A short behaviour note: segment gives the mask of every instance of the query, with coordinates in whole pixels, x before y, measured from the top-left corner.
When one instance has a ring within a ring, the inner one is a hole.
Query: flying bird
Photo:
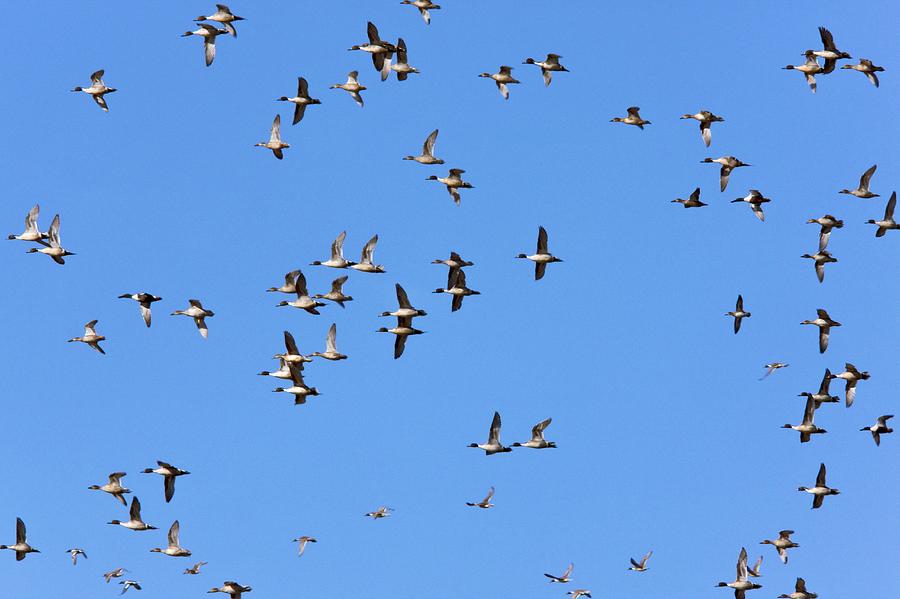
[[[267,142],[259,142],[253,145],[256,147],[263,147],[272,150],[275,157],[279,160],[283,160],[283,150],[291,147],[290,145],[282,140],[280,134],[280,125],[281,123],[280,114],[275,116],[271,129],[270,138]]]
[[[555,262],[562,262],[561,259],[551,254],[548,249],[548,235],[546,229],[541,225],[538,232],[537,245],[535,254],[529,255],[522,253],[518,254],[515,258],[522,259],[527,259],[535,263],[535,280],[541,280],[544,276],[547,264]]]
[[[162,300],[162,298],[145,292],[141,292],[133,294],[125,293],[118,296],[118,298],[131,299],[138,302],[143,320],[148,328],[151,326],[151,303]]]
[[[512,448],[503,446],[500,440],[501,418],[499,413],[495,411],[489,432],[488,441],[483,444],[471,443],[467,447],[481,449],[485,451],[485,455],[492,455],[498,453],[512,452]]]
[[[725,315],[730,316],[734,318],[734,334],[737,334],[740,330],[742,319],[751,317],[753,315],[748,311],[744,311],[743,299],[740,293],[736,302],[736,306],[734,311],[725,312]]]
[[[839,489],[831,488],[826,485],[826,465],[822,463],[817,475],[815,486],[811,488],[803,487],[798,487],[798,491],[808,493],[814,495],[812,509],[817,509],[821,507],[826,496],[840,494]]]
[[[166,504],[170,502],[174,495],[175,487],[175,481],[177,477],[192,474],[188,471],[184,470],[162,461],[157,461],[158,468],[146,468],[141,473],[154,473],[163,476],[164,484],[164,492]]]
[[[90,95],[97,105],[105,112],[109,111],[105,98],[105,94],[112,93],[119,91],[115,88],[108,87],[103,81],[105,70],[101,69],[91,74],[90,78],[92,83],[90,87],[77,87],[73,88],[72,92],[81,92]]]

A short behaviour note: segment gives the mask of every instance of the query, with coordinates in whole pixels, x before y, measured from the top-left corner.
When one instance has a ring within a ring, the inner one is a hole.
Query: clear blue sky
[[[2,148],[4,233],[19,233],[26,210],[40,201],[42,228],[60,212],[64,245],[76,253],[63,268],[11,240],[2,251],[5,458],[0,465],[0,543],[12,543],[16,515],[26,520],[30,542],[44,552],[17,564],[10,552],[0,552],[1,595],[18,598],[95,598],[118,593],[99,576],[120,565],[144,584],[143,599],[199,596],[228,578],[253,586],[252,597],[561,597],[571,588],[590,587],[597,597],[732,597],[714,583],[732,579],[739,547],[765,556],[759,599],[790,591],[797,575],[822,597],[859,597],[865,587],[895,588],[899,434],[885,437],[879,449],[860,428],[897,408],[897,262],[900,232],[876,240],[865,219],[879,217],[897,180],[897,6],[872,2],[864,13],[845,3],[647,3],[637,6],[522,1],[478,3],[446,0],[427,28],[415,9],[387,0],[320,3],[233,2],[240,37],[219,39],[215,65],[205,68],[199,38],[179,38],[213,3],[6,2]],[[302,266],[313,292],[325,292],[338,271],[308,267],[343,229],[352,260],[373,233],[381,236],[375,256],[387,275],[352,273],[344,291],[356,299],[344,310],[329,304],[319,317],[274,306],[280,298],[263,291]],[[272,367],[286,328],[304,351],[321,351],[331,322],[347,362],[310,364],[306,379],[323,393],[299,408],[255,372]],[[826,404],[816,418],[830,432],[801,447],[797,433],[778,428],[803,416],[802,391],[816,389],[825,366],[839,372],[846,360],[871,372],[851,409]],[[819,44],[817,25],[830,27],[840,48],[886,66],[880,90],[850,70],[822,77],[813,96],[799,73],[779,70]],[[362,41],[370,18],[387,38],[404,37],[421,75],[380,83],[368,56],[345,49]],[[525,441],[533,424],[552,415],[547,434],[560,448],[486,457],[465,444],[484,441],[493,410],[503,414],[503,442]],[[112,498],[86,489],[117,469],[143,504],[145,520],[161,530],[139,534],[103,523],[126,513]],[[397,361],[379,312],[394,309],[396,281],[428,315]],[[446,282],[446,269],[428,263],[454,249],[477,264],[468,271],[468,285],[483,292],[451,315],[449,296],[429,293]],[[816,249],[817,227],[803,223],[828,212],[845,220],[829,248],[837,258],[820,286],[803,254]],[[533,250],[539,224],[549,229],[551,250],[564,259],[536,284],[531,266],[512,257]],[[815,512],[796,486],[813,484],[820,460],[843,493]],[[108,115],[72,89],[100,67],[118,92],[108,96]],[[289,106],[272,100],[294,93],[298,74],[322,102],[291,128]],[[138,474],[159,458],[189,470],[170,504],[164,503],[161,477]],[[814,329],[798,325],[820,306],[841,322],[825,355],[817,353]],[[216,312],[205,342],[188,319],[167,316],[195,296]],[[442,186],[424,179],[460,167],[473,184],[457,209]],[[718,193],[718,168],[699,161],[731,153],[754,166],[735,172],[726,193]],[[706,150],[694,123],[677,117],[705,107],[724,117]],[[442,168],[403,162],[436,126]],[[475,76],[509,63],[521,82],[504,103],[492,82]],[[258,147],[278,111],[289,148],[282,162]],[[787,527],[801,546],[783,567],[772,548],[756,545]],[[569,69],[544,88],[538,69],[520,62],[560,53]],[[188,560],[151,554],[177,517]],[[143,289],[161,296],[148,331],[134,303],[115,296]],[[875,201],[837,195],[875,162]],[[108,356],[65,341],[97,318]],[[761,224],[746,206],[728,204],[752,187],[773,199]],[[360,110],[344,91],[327,89],[359,69],[367,106]],[[725,315],[740,292],[752,314],[737,337]],[[643,130],[607,122],[632,104],[654,123]],[[709,207],[689,211],[668,202],[698,187]],[[649,573],[627,573],[628,558],[654,549]],[[541,573],[560,571],[575,562],[573,585],[549,585]],[[299,561],[290,540],[303,533],[320,539]],[[465,508],[493,485],[497,488],[493,510]],[[775,359],[792,365],[761,383],[762,365]],[[73,568],[63,550],[83,546],[91,558]],[[361,515],[385,503],[395,515],[374,523]],[[199,577],[180,574],[197,559],[210,562]]]

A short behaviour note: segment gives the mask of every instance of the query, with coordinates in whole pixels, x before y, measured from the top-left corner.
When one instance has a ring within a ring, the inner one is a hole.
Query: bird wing
[[[548,253],[548,236],[547,232],[543,226],[539,226],[539,230],[537,244],[537,254],[544,254]]]
[[[171,526],[169,530],[167,535],[168,543],[169,547],[179,547],[179,539],[180,525],[178,520],[175,520]]]
[[[343,258],[343,247],[344,241],[346,237],[346,231],[342,231],[333,242],[331,248],[332,259]]]
[[[337,353],[336,342],[336,323],[333,323],[329,329],[326,339],[326,351]]]
[[[174,494],[175,486],[175,476],[164,476],[164,489],[165,499],[167,503],[170,502]]]
[[[552,423],[552,417],[542,421],[535,425],[532,429],[532,440],[543,440],[543,431]]]
[[[101,69],[91,74],[90,78],[93,84],[104,85],[102,78],[104,76],[105,70]]]
[[[408,335],[398,335],[395,337],[394,348],[394,359],[398,359],[403,354],[405,347],[405,343]]]
[[[141,515],[140,513],[141,509],[141,505],[139,499],[135,496],[132,500],[130,508],[129,513],[131,520],[137,521],[141,521]]]
[[[399,283],[396,286],[396,293],[399,306],[402,309],[412,309],[412,307],[407,295],[407,294]]]
[[[342,288],[343,284],[348,280],[348,276],[344,275],[333,280],[331,288],[332,293],[338,294],[342,294]]]
[[[298,271],[297,277],[295,280],[295,291],[299,298],[300,297],[308,296],[308,292],[306,279],[304,274]]]
[[[896,205],[896,192],[893,192],[886,206],[884,216],[884,220],[889,221],[893,219],[894,210]]]
[[[372,264],[373,256],[376,245],[378,241],[378,235],[376,234],[367,242],[362,251],[361,258],[361,262],[365,264]]]
[[[16,518],[16,544],[22,544],[26,542],[26,527],[24,523],[20,518]]]
[[[426,139],[423,146],[423,155],[433,157],[433,153],[435,144],[439,131],[438,129],[435,129]]]
[[[275,116],[271,130],[270,143],[277,143],[281,141],[280,136],[280,125],[281,123],[280,114]]]
[[[499,444],[499,438],[501,426],[501,418],[499,412],[495,411],[490,428],[489,433],[488,444]]]
[[[816,487],[824,487],[826,484],[826,467],[824,463],[820,463],[820,468],[817,475],[816,482]]]
[[[285,345],[288,355],[300,355],[294,338],[292,334],[288,331],[284,331],[284,337]]]
[[[98,321],[96,319],[89,322],[84,325],[84,336],[95,336],[96,334],[94,327],[95,327]]]
[[[867,170],[863,174],[860,179],[859,188],[863,190],[868,190],[871,178],[877,169],[877,163]]]
[[[308,83],[306,79],[302,76],[298,78],[298,88],[297,95],[298,97],[307,98],[309,97],[308,92]]]

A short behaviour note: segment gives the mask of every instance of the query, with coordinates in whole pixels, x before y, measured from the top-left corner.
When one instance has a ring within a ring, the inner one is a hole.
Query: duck
[[[807,591],[805,581],[803,578],[797,577],[795,585],[795,592],[788,594],[782,594],[778,596],[778,599],[815,599],[819,596],[815,593]]]
[[[313,537],[304,535],[298,538],[292,540],[292,542],[298,542],[298,557],[302,556],[305,550],[307,543],[317,543],[317,539]]]
[[[515,257],[519,259],[527,259],[535,263],[535,273],[534,275],[535,281],[541,280],[544,276],[547,264],[557,262],[562,262],[563,260],[551,254],[548,249],[548,236],[547,232],[543,226],[539,226],[536,254],[530,255],[520,253]]]
[[[64,257],[76,255],[62,247],[59,233],[60,223],[60,218],[57,213],[52,221],[48,234],[48,242],[41,244],[45,247],[37,248],[30,248],[25,253],[41,253],[50,256],[57,264],[64,265],[65,263]]]
[[[172,316],[177,315],[184,315],[193,318],[201,336],[205,339],[208,338],[208,328],[205,322],[205,318],[214,316],[216,314],[211,310],[203,308],[201,301],[197,299],[189,299],[189,303],[190,307],[186,310],[177,310],[171,313]]]
[[[111,495],[124,506],[127,504],[124,494],[128,494],[132,492],[121,485],[121,479],[127,474],[124,472],[115,472],[108,475],[108,483],[101,486],[97,485],[92,485],[87,488],[90,490],[100,490]]]
[[[293,335],[288,331],[284,331],[284,340],[286,349],[285,353],[273,355],[273,358],[280,359],[290,364],[298,365],[302,370],[302,364],[305,362],[313,362],[312,358],[305,356],[299,352]]]
[[[845,52],[838,50],[834,42],[832,34],[827,28],[821,26],[818,28],[823,46],[823,50],[811,51],[813,55],[824,59],[824,63],[822,66],[822,74],[828,74],[834,71],[837,60],[844,59],[852,59],[851,55]]]
[[[321,100],[310,97],[308,90],[308,82],[304,77],[300,76],[298,82],[297,94],[293,97],[281,96],[275,100],[289,102],[294,104],[294,111],[292,125],[295,125],[303,119],[307,106],[321,104]]]
[[[803,443],[809,442],[812,434],[822,434],[827,433],[827,430],[820,428],[814,424],[814,416],[816,408],[816,402],[812,397],[808,397],[806,403],[804,411],[804,416],[801,424],[797,425],[785,424],[782,428],[795,430],[800,433],[800,442]]]
[[[554,53],[548,53],[546,59],[543,61],[537,61],[532,58],[526,58],[523,63],[539,66],[541,70],[543,79],[545,86],[549,86],[551,84],[553,72],[568,72],[567,68],[560,64],[559,59],[563,57]]]
[[[853,190],[843,189],[837,193],[853,195],[858,198],[865,199],[879,197],[879,194],[876,194],[870,191],[869,187],[871,178],[877,169],[877,164],[874,164],[864,172],[860,179],[858,188]]]
[[[40,553],[40,551],[27,543],[26,536],[26,527],[22,519],[17,517],[16,520],[16,541],[14,545],[0,545],[0,550],[7,549],[14,551],[16,556],[16,561],[22,561],[30,553]]]
[[[148,329],[151,325],[151,304],[154,302],[160,301],[164,298],[145,292],[131,294],[127,293],[119,295],[118,298],[123,299],[131,299],[139,303],[142,317]]]
[[[391,333],[395,335],[394,352],[394,359],[401,357],[404,351],[407,336],[423,334],[426,332],[412,327],[412,321],[413,317],[409,316],[403,317],[398,317],[398,323],[396,327],[392,328],[381,327],[375,332],[386,333]]]
[[[342,290],[343,285],[347,280],[349,276],[345,275],[332,280],[331,291],[325,294],[317,294],[312,297],[316,299],[326,299],[334,302],[344,309],[345,307],[345,302],[353,301],[353,297],[345,295]]]
[[[759,220],[765,222],[765,216],[761,204],[770,202],[771,200],[765,197],[757,190],[751,189],[746,197],[734,199],[731,203],[744,202],[749,203],[752,210]]]
[[[619,117],[615,117],[609,122],[622,123],[628,125],[633,125],[643,130],[644,126],[652,122],[642,119],[639,113],[640,108],[636,106],[632,106],[627,109],[628,116],[623,118]]]
[[[407,47],[405,42],[402,38],[398,38],[397,51],[396,50],[397,58],[396,63],[390,65],[390,69],[396,73],[398,81],[405,81],[409,74],[417,74],[421,73],[418,69],[413,67],[408,64],[407,53]]]
[[[436,259],[431,262],[433,264],[439,264],[447,266],[451,269],[456,269],[470,266],[474,266],[474,262],[466,261],[455,251],[451,251],[449,259]]]
[[[156,530],[156,527],[148,524],[143,521],[141,517],[141,505],[138,497],[133,497],[129,511],[129,520],[124,522],[117,519],[109,521],[108,524],[117,525],[121,526],[130,530],[137,531]]]
[[[347,268],[353,265],[354,263],[343,258],[343,246],[346,236],[346,231],[342,231],[333,242],[331,248],[331,256],[329,260],[325,261],[314,261],[309,265],[321,265],[340,269]],[[299,275],[299,270],[295,272]],[[296,292],[293,289],[291,293]],[[296,277],[295,273],[292,277]]]
[[[807,224],[819,224],[821,228],[820,230],[819,245],[819,251],[825,250],[828,244],[832,230],[843,228],[844,222],[829,214],[825,214],[824,216],[817,218],[807,220]]]
[[[103,575],[107,584],[109,583],[112,578],[117,578],[122,577],[127,570],[120,567],[105,573]]]
[[[216,588],[215,586],[206,593],[214,593],[219,592],[229,594],[230,599],[241,599],[242,593],[246,593],[252,591],[252,587],[242,585],[234,581],[224,581],[222,587]]]
[[[348,75],[346,83],[340,84],[334,84],[330,86],[330,89],[341,89],[347,91],[358,105],[363,108],[364,102],[360,92],[365,90],[368,88],[358,83],[358,71],[351,71]]]
[[[143,589],[142,588],[139,581],[130,580],[120,581],[119,584],[124,585],[121,594],[125,594],[131,587],[139,591]]]
[[[866,371],[859,371],[852,363],[845,363],[845,371],[838,374],[832,374],[830,378],[838,378],[846,381],[845,390],[845,403],[848,408],[852,406],[855,398],[857,382],[861,380],[869,380],[870,374]]]
[[[294,405],[300,405],[305,404],[307,400],[307,396],[316,396],[321,395],[316,387],[310,387],[305,384],[302,373],[301,368],[293,364],[289,364],[292,383],[291,387],[276,387],[271,392],[282,392],[294,395]]]
[[[192,552],[180,546],[179,539],[180,525],[178,520],[175,520],[171,526],[167,534],[168,544],[166,548],[154,548],[149,551],[151,552],[155,552],[174,557],[186,557],[191,555]]]
[[[725,315],[730,316],[734,318],[734,334],[737,334],[740,330],[742,319],[751,317],[753,315],[749,312],[744,310],[742,294],[739,294],[736,303],[735,311],[726,312]]]
[[[386,506],[381,506],[374,511],[364,514],[365,517],[370,517],[374,520],[376,520],[384,518],[389,517],[394,510]]]
[[[584,589],[574,589],[576,590],[567,591],[566,595],[571,595],[571,599],[579,599],[582,597],[586,597],[590,599],[592,596],[590,590]]]
[[[301,270],[294,270],[285,274],[284,279],[284,284],[279,287],[271,287],[266,290],[266,292],[277,292],[289,294],[296,294],[295,278],[300,274]]]
[[[174,495],[175,489],[175,481],[177,477],[191,474],[190,472],[171,465],[169,463],[157,460],[158,467],[154,469],[152,468],[146,468],[141,473],[153,473],[158,474],[164,477],[164,494],[166,503],[170,502]]]
[[[116,88],[109,87],[104,83],[103,78],[105,71],[103,68],[91,74],[90,78],[92,83],[90,87],[76,87],[71,90],[74,92],[81,92],[90,95],[97,105],[105,112],[109,111],[105,96],[106,94],[118,91]]]
[[[435,289],[432,293],[446,293],[452,295],[451,312],[457,311],[461,308],[464,298],[471,295],[480,295],[479,291],[469,289],[466,285],[466,276],[464,270],[460,269],[451,269],[449,275],[448,281],[446,289]]]
[[[479,502],[466,502],[466,505],[470,507],[477,507],[483,509],[489,509],[495,506],[491,502],[495,492],[494,486],[491,486],[486,496]]]
[[[745,163],[733,156],[724,156],[715,159],[707,157],[700,163],[716,163],[720,165],[720,191],[724,192],[728,184],[730,175],[734,169],[741,167],[747,167],[752,165]]]
[[[748,576],[756,578],[761,577],[761,565],[763,561],[763,556],[760,556],[753,567],[748,567]]]
[[[763,366],[767,369],[765,374],[759,379],[757,379],[761,381],[765,379],[777,370],[788,367],[791,364],[779,362],[774,362]]]
[[[462,169],[454,168],[449,170],[447,177],[442,178],[435,175],[430,176],[425,180],[432,180],[437,181],[445,185],[454,202],[457,206],[461,206],[461,197],[458,191],[460,189],[471,189],[475,187],[471,184],[464,181],[460,176],[467,171]]]
[[[499,453],[504,453],[513,451],[510,447],[503,446],[500,440],[501,418],[499,412],[495,411],[489,431],[489,436],[487,442],[482,444],[472,443],[467,446],[470,448],[478,448],[484,450],[485,455],[491,455]]]
[[[688,200],[677,198],[671,201],[671,203],[677,203],[682,204],[684,208],[690,208],[707,206],[708,205],[700,200],[700,196],[701,190],[698,186],[690,195]]]
[[[382,81],[386,80],[389,74],[392,55],[398,50],[397,46],[381,39],[377,28],[370,20],[367,24],[367,32],[368,42],[360,45],[355,45],[348,49],[350,51],[360,50],[371,54],[374,66],[376,71],[380,72]]]
[[[816,325],[819,329],[819,352],[823,353],[827,350],[830,331],[831,327],[837,327],[842,326],[840,322],[835,321],[831,319],[826,310],[819,308],[817,311],[817,318],[813,320],[806,320],[801,322],[801,324]]]
[[[375,265],[373,262],[373,255],[379,238],[376,234],[366,243],[362,250],[360,262],[350,264],[349,268],[362,272],[373,273],[385,273],[386,271],[382,265]]]
[[[25,216],[25,229],[21,235],[11,234],[7,235],[9,240],[19,240],[39,243],[49,238],[49,233],[42,232],[39,230],[37,222],[39,217],[40,209],[39,203],[34,205]]]
[[[815,402],[815,409],[818,409],[822,403],[836,403],[840,401],[838,397],[830,395],[829,389],[832,378],[833,378],[830,369],[826,368],[825,372],[818,391],[814,394],[807,392],[802,392],[797,396],[810,398]]]
[[[886,205],[884,215],[882,220],[877,221],[872,218],[865,222],[868,224],[874,224],[878,226],[878,229],[876,230],[875,237],[883,237],[888,230],[895,230],[900,229],[900,224],[895,222],[893,215],[896,204],[896,192],[893,192],[889,200]]]
[[[824,270],[825,264],[838,262],[838,260],[831,255],[828,251],[823,249],[812,255],[808,254],[804,254],[800,257],[813,260],[817,278],[820,283],[824,282]]]
[[[228,33],[228,29],[219,29],[212,25],[201,23],[198,29],[193,31],[185,31],[181,37],[198,36],[203,38],[205,63],[207,67],[211,66],[216,56],[216,36]]]
[[[556,448],[557,446],[555,442],[551,441],[546,441],[544,438],[544,430],[552,423],[552,418],[548,418],[535,425],[532,429],[532,437],[529,441],[522,443],[516,442],[512,444],[512,447],[525,447],[538,449],[549,448]]]
[[[631,565],[627,570],[639,572],[643,572],[648,571],[647,562],[653,554],[652,550],[645,554],[639,562],[634,559],[635,558],[630,558]]]
[[[762,588],[762,585],[748,581],[749,574],[747,564],[747,554],[746,549],[742,547],[737,564],[737,576],[735,581],[731,582],[718,582],[716,587],[728,587],[734,589],[735,599],[745,599],[745,591]]]
[[[798,487],[798,491],[808,493],[814,495],[812,509],[817,509],[821,507],[826,496],[840,494],[840,490],[828,487],[826,484],[826,467],[824,463],[821,463],[817,476],[815,486],[811,488],[803,487]]]
[[[431,132],[424,142],[423,147],[422,154],[418,156],[407,155],[402,159],[404,160],[414,161],[426,165],[440,165],[445,163],[445,161],[434,156],[434,146],[440,130],[436,129]]]
[[[429,10],[436,10],[441,9],[440,5],[435,4],[429,0],[401,0],[400,4],[415,6],[419,11],[426,25],[430,25],[431,20]]]
[[[69,339],[68,342],[83,342],[100,353],[105,355],[106,353],[100,345],[100,342],[104,341],[106,337],[102,335],[98,335],[95,330],[98,320],[95,319],[89,322],[84,325],[84,333],[83,337],[77,337]]]
[[[711,124],[717,122],[724,122],[724,118],[718,116],[707,110],[702,110],[693,114],[685,114],[680,117],[682,119],[692,119],[700,122],[699,126],[702,139],[706,147],[710,147],[711,143]]]
[[[880,66],[874,65],[872,61],[862,57],[857,65],[843,65],[840,69],[849,69],[861,72],[866,75],[867,79],[877,88],[880,84],[876,72],[882,72],[886,69]]]
[[[203,566],[208,564],[208,562],[201,561],[196,563],[191,567],[184,570],[182,574],[192,575],[196,575],[200,574],[200,568]]]
[[[279,370],[275,371],[262,371],[258,373],[258,376],[268,376],[276,378],[288,380],[291,379],[290,371],[286,361],[282,358],[279,358]]]
[[[492,74],[484,72],[478,75],[478,77],[485,78],[489,78],[495,81],[498,89],[504,99],[508,101],[509,95],[508,85],[513,84],[519,84],[520,82],[511,75],[512,67],[506,65],[502,65],[497,73]]]
[[[427,312],[423,310],[417,309],[412,306],[407,294],[401,285],[398,282],[395,286],[396,294],[399,306],[397,311],[391,312],[381,312],[380,317],[392,316],[400,318],[410,318],[422,316],[426,316]]]
[[[862,431],[868,431],[871,433],[876,446],[880,446],[880,435],[892,433],[893,429],[887,426],[887,421],[895,416],[891,415],[883,415],[878,417],[875,424],[869,427],[864,427],[859,430]]]
[[[275,116],[271,129],[270,138],[267,142],[259,142],[253,145],[256,147],[263,147],[272,150],[275,157],[279,160],[283,160],[283,150],[291,147],[288,143],[282,141],[280,134],[280,125],[281,123],[280,114]]]
[[[194,21],[211,21],[221,23],[224,27],[233,37],[237,38],[237,32],[233,23],[236,21],[246,20],[244,18],[233,14],[227,5],[221,4],[216,4],[217,11],[211,15],[197,17]]]
[[[549,583],[567,583],[571,581],[571,574],[574,568],[574,564],[570,563],[563,574],[559,576],[556,576],[548,573],[544,573],[544,576],[550,579]]]
[[[819,64],[815,54],[812,50],[807,50],[804,54],[807,62],[802,65],[788,65],[782,68],[785,70],[795,70],[804,74],[807,82],[812,92],[815,93],[817,85],[815,75],[823,72],[823,67]]]
[[[337,361],[347,359],[347,356],[337,351],[336,346],[336,323],[332,323],[326,338],[326,352],[315,352],[310,355],[332,361]]]
[[[305,277],[302,272],[298,272],[295,282],[295,292],[298,298],[290,302],[284,300],[278,303],[275,307],[281,307],[288,306],[298,308],[314,315],[319,315],[320,313],[316,308],[326,306],[326,303],[317,301],[310,297],[307,289],[307,285]]]

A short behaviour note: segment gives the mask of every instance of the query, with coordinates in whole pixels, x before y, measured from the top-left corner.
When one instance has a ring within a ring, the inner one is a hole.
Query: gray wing
[[[877,163],[871,167],[861,176],[859,186],[862,189],[868,189],[871,178],[875,172],[877,168]]]
[[[434,148],[439,131],[438,129],[435,129],[427,138],[424,143],[423,148],[423,154],[429,156],[433,156]]]
[[[820,463],[820,468],[817,475],[816,482],[816,486],[820,487],[824,487],[826,484],[826,467],[824,463]]]
[[[539,226],[539,231],[537,245],[537,254],[544,254],[548,253],[548,236],[547,232],[543,226]]]
[[[396,293],[398,301],[399,307],[402,309],[412,309],[412,307],[407,295],[407,294],[399,283],[396,286]],[[448,289],[450,288],[448,285]]]
[[[499,443],[499,438],[501,426],[501,418],[499,412],[495,412],[492,421],[489,433],[488,443]]]

